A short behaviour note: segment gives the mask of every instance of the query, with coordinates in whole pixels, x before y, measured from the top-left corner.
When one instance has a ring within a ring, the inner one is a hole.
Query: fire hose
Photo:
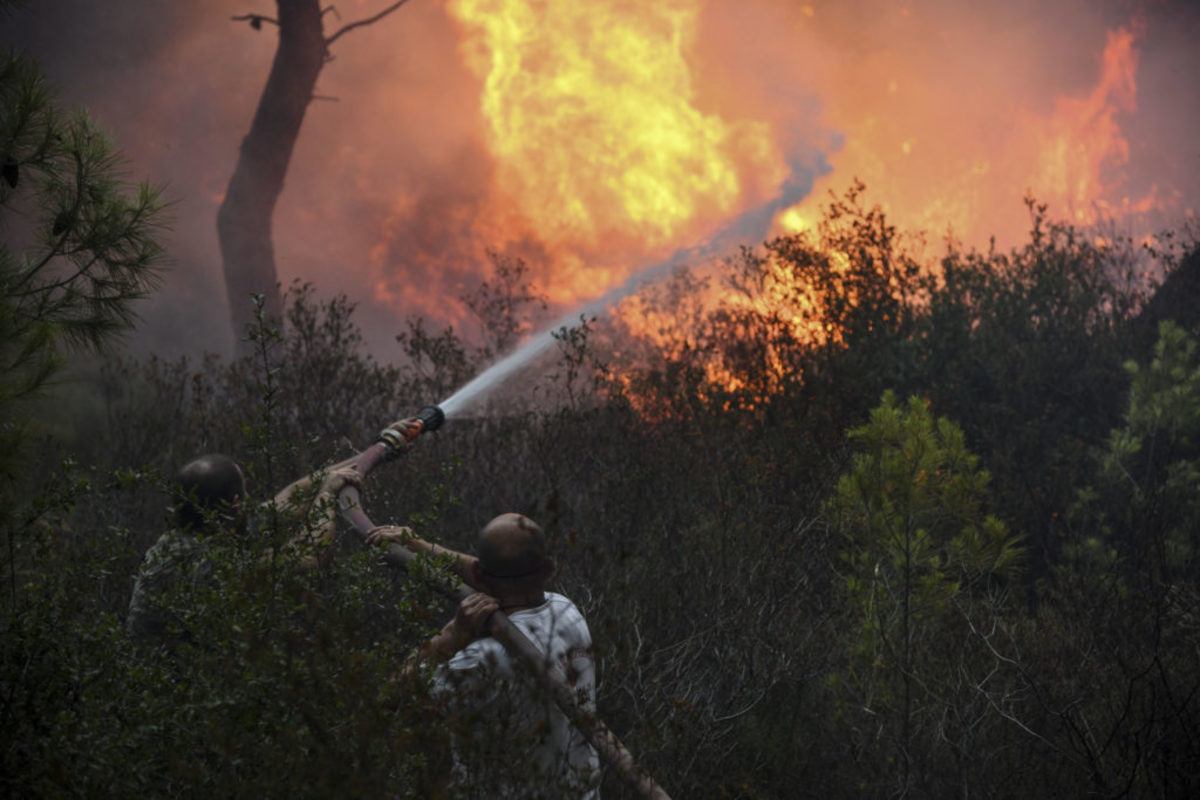
[[[504,646],[529,672],[575,727],[595,749],[602,760],[615,770],[625,782],[642,796],[654,800],[670,800],[669,796],[637,761],[620,740],[595,713],[581,707],[560,665],[547,663],[543,654],[502,611],[495,611],[488,620],[488,632]],[[394,429],[385,429],[375,443],[360,454],[354,468],[364,477],[379,464],[397,458],[418,435],[440,428],[445,419],[442,409],[436,406],[427,406],[418,411],[416,431],[406,434]],[[343,515],[361,537],[366,538],[375,526],[363,511],[358,490],[348,484],[339,493],[338,504]],[[416,556],[414,551],[392,542],[386,549],[385,560],[391,565],[406,568]],[[474,592],[456,579],[452,584],[441,587],[451,599],[460,602]]]

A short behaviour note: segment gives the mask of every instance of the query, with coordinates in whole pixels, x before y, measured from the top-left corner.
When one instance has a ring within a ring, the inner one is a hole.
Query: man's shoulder
[[[575,603],[563,595],[553,592],[546,592],[545,614],[550,617],[559,625],[564,623],[576,626],[581,626],[586,629],[586,622],[582,612]]]
[[[570,646],[590,647],[590,636],[586,622],[578,607],[568,598],[558,593],[545,592],[545,603],[536,608],[514,614],[510,617],[514,624],[543,648],[549,647],[552,640],[566,641]],[[484,667],[498,667],[504,672],[511,668],[511,657],[501,642],[491,636],[476,639],[455,654],[444,666],[453,673],[474,670]]]
[[[569,650],[575,648],[589,648],[591,644],[590,633],[588,626],[581,612],[576,605],[563,595],[552,592],[545,592],[545,601],[540,607],[513,614],[512,622],[544,651]]]
[[[202,550],[203,546],[192,534],[175,529],[171,529],[161,535],[158,539],[146,552],[145,561],[146,565],[152,565],[172,561],[192,555]]]
[[[172,579],[184,573],[190,573],[201,567],[205,560],[206,548],[203,542],[190,533],[173,529],[163,534],[147,552],[139,569],[139,579],[148,579],[155,582]]]
[[[148,555],[152,553],[164,555],[181,552],[191,552],[203,549],[203,543],[194,535],[190,532],[172,528],[161,535],[148,551]]]
[[[556,605],[564,605],[569,606],[578,610],[574,602],[565,596],[557,592],[547,591],[543,593],[547,602]]]

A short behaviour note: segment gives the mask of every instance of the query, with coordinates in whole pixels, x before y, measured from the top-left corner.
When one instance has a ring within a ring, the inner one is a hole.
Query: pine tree
[[[155,285],[164,256],[160,238],[165,221],[164,205],[159,192],[144,183],[133,187],[123,179],[122,160],[107,138],[85,112],[63,113],[35,64],[18,53],[0,54],[0,264],[0,417],[11,435],[16,402],[37,393],[59,368],[66,348],[77,346],[97,347],[129,327],[135,319],[134,305]]]

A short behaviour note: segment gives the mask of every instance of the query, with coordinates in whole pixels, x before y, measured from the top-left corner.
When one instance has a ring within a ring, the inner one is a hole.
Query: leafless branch
[[[769,686],[765,687],[761,692],[742,709],[723,716],[714,716],[711,721],[718,723],[732,720],[745,715],[753,709],[766,695],[769,689],[773,687],[774,681]]]
[[[398,0],[390,6],[370,17],[350,23],[342,27],[326,40],[326,47],[331,46],[338,38],[354,29],[370,25],[380,20],[395,11],[408,2],[408,0]]]
[[[254,30],[261,30],[262,26],[264,22],[278,26],[279,22],[277,19],[259,14],[250,13],[239,16],[230,17],[234,21],[248,21]]]

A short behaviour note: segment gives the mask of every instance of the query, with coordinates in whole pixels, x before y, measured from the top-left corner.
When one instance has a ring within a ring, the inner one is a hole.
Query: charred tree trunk
[[[273,64],[249,131],[241,146],[238,161],[216,219],[228,299],[238,354],[245,352],[243,338],[247,325],[253,321],[252,293],[264,294],[264,311],[276,319],[283,313],[272,244],[272,218],[304,116],[328,53],[318,0],[277,0],[279,43]],[[250,17],[251,24],[258,29],[267,18]]]

